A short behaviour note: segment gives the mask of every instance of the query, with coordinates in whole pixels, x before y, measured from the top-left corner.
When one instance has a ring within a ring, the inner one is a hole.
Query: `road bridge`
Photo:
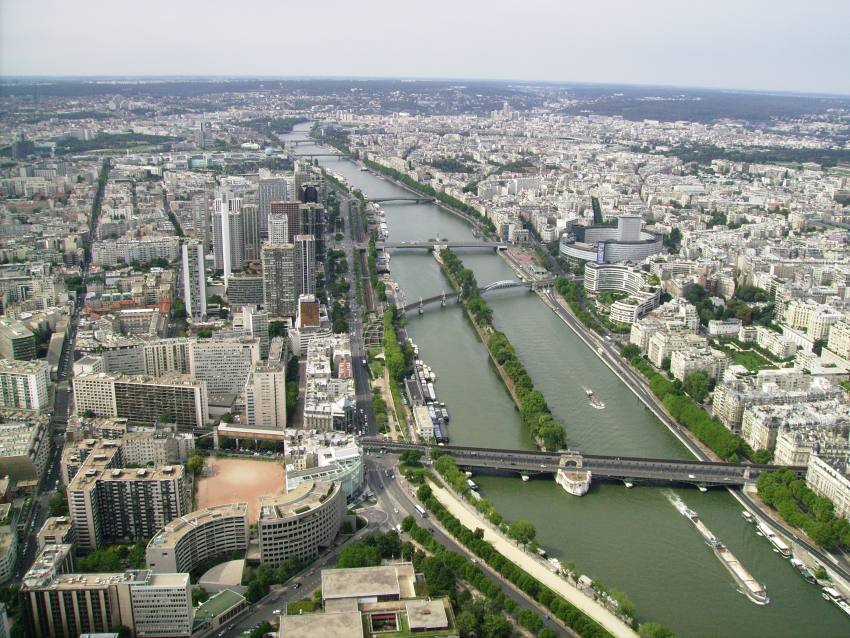
[[[369,202],[378,203],[414,203],[418,204],[435,203],[437,198],[431,197],[400,197],[372,198],[367,199]]]
[[[312,153],[314,152],[306,153],[296,153],[288,153],[292,157],[307,157],[311,158],[322,157],[340,157],[343,155],[340,153],[332,153],[324,152]]]
[[[755,481],[761,472],[787,468],[802,478],[806,471],[806,466],[782,466],[690,460],[661,459],[583,454],[575,451],[560,453],[451,446],[439,446],[393,442],[372,438],[364,438],[359,442],[365,450],[400,453],[409,450],[417,450],[428,456],[435,452],[452,456],[459,467],[475,470],[517,474],[526,476],[556,474],[559,468],[562,457],[586,470],[590,470],[594,479],[602,479],[650,483],[690,485],[700,487],[719,487],[742,486]]]
[[[448,249],[484,249],[496,251],[506,249],[507,245],[495,242],[473,241],[454,241],[437,240],[433,241],[393,242],[380,242],[375,245],[378,250],[398,250],[402,249],[409,250],[428,250],[428,251]]]
[[[496,290],[523,288],[533,291],[543,287],[549,286],[555,280],[552,278],[530,281],[512,280],[498,281],[483,287],[479,287],[479,293],[483,295]],[[422,313],[426,305],[431,305],[439,301],[443,307],[451,300],[456,302],[460,301],[459,293],[453,292],[449,294],[443,293],[426,298],[421,298],[416,302],[404,305],[401,309],[405,312],[409,312],[418,309]]]

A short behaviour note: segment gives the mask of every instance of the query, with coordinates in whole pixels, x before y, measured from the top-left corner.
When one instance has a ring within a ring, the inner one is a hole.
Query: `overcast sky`
[[[0,75],[215,75],[360,76],[511,79],[694,86],[850,94],[850,0],[720,0],[697,2],[690,0],[525,0],[506,2],[499,0],[142,0],[0,0]]]

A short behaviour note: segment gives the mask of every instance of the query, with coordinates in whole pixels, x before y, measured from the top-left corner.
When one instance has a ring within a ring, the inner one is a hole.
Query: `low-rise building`
[[[700,371],[706,372],[710,379],[717,379],[721,377],[729,365],[729,358],[724,352],[706,347],[701,348],[693,347],[687,347],[676,351],[671,354],[670,372],[676,379],[683,380],[689,373]]]

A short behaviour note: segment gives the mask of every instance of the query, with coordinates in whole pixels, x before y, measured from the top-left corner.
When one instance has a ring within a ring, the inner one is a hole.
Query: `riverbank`
[[[527,428],[539,448],[554,451],[565,448],[566,443],[566,431],[562,424],[555,421],[542,393],[534,388],[534,383],[505,334],[492,327],[492,309],[480,296],[476,277],[455,254],[447,250],[440,261],[440,265],[450,282],[465,298],[463,305],[500,376],[520,413],[523,425]]]
[[[555,592],[598,623],[614,636],[626,638],[635,638],[638,634],[606,608],[584,594],[557,575],[539,559],[527,553],[507,538],[448,489],[434,482],[430,482],[431,489],[436,499],[465,526],[471,530],[482,529],[486,541],[505,558]]]

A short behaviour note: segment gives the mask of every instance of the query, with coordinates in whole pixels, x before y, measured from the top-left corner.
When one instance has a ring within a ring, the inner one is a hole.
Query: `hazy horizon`
[[[408,79],[442,81],[485,81],[638,86],[803,94],[850,95],[850,37],[850,3],[830,0],[801,5],[784,0],[741,3],[719,0],[710,6],[695,6],[658,0],[637,3],[609,0],[590,5],[572,2],[556,4],[532,0],[521,5],[492,2],[453,3],[435,0],[423,9],[380,0],[360,5],[328,0],[318,8],[260,0],[237,6],[222,0],[175,2],[156,0],[140,5],[90,0],[72,5],[54,0],[32,3],[21,0],[3,0],[0,4],[0,75],[4,78],[137,78]]]

